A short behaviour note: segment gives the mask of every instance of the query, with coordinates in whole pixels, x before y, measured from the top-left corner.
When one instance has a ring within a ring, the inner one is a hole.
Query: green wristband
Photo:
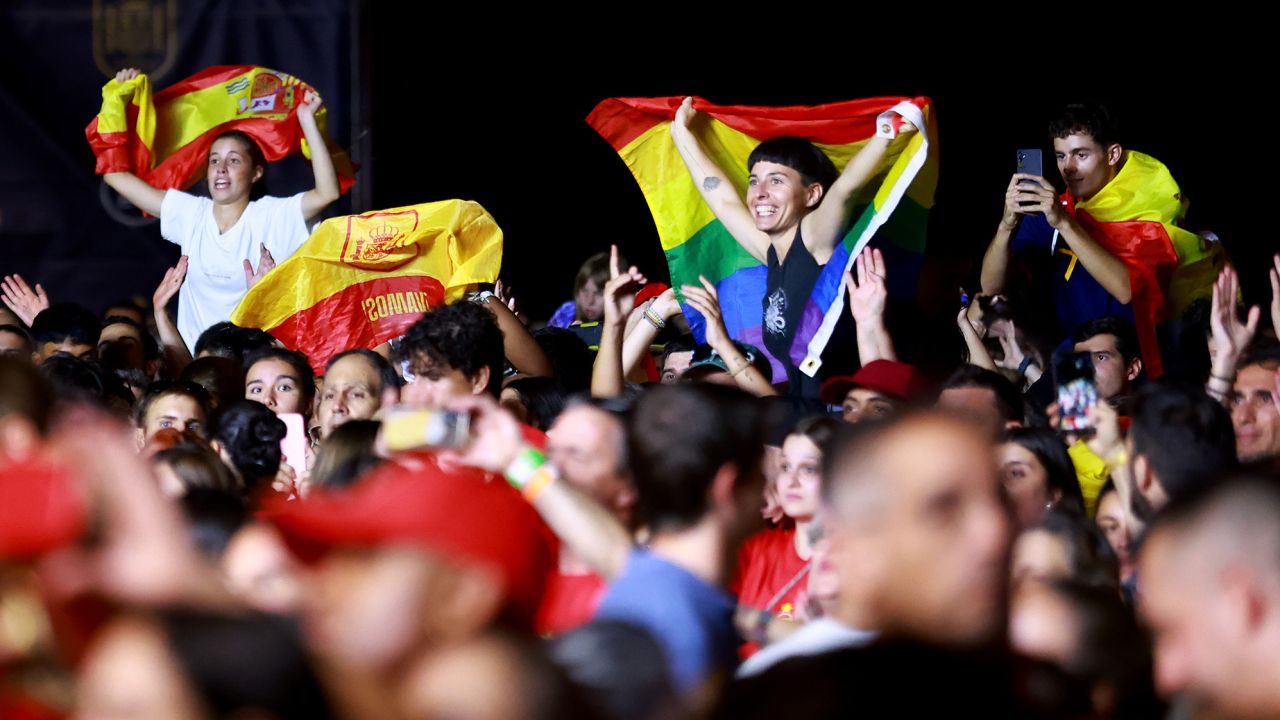
[[[540,467],[546,463],[546,456],[534,447],[529,446],[523,449],[509,465],[504,472],[505,477],[512,486],[518,489],[522,489]]]

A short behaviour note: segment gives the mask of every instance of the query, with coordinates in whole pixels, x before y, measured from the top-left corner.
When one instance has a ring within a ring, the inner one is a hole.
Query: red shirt
[[[771,608],[767,605],[805,568],[807,562],[799,557],[794,547],[795,527],[766,529],[754,535],[745,542],[739,553],[737,574],[729,589],[738,597],[739,606],[767,611],[778,617],[791,618],[795,612],[797,597],[806,588],[804,577],[793,584]]]
[[[555,570],[548,575],[542,602],[539,608],[535,622],[535,631],[541,635],[554,635],[566,632],[588,622],[594,615],[607,587],[603,579],[595,573],[567,574]]]

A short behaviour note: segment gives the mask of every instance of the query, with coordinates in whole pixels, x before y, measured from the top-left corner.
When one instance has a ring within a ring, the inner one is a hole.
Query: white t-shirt
[[[161,234],[163,238],[178,245],[189,260],[186,278],[179,292],[178,330],[192,353],[198,336],[211,325],[227,320],[247,291],[243,267],[243,260],[249,259],[256,270],[260,255],[259,244],[265,244],[277,263],[283,262],[307,239],[309,232],[302,214],[302,193],[286,198],[266,197],[250,202],[237,222],[225,234],[220,232],[213,216],[213,200],[172,189],[166,192],[161,207]]]

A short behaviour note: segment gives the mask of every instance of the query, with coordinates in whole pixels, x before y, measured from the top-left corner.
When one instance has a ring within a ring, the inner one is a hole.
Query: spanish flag
[[[460,299],[477,285],[495,281],[501,264],[503,233],[489,213],[475,201],[450,200],[328,219],[319,225],[307,241],[291,256],[250,289],[230,317],[235,325],[265,329],[288,347],[305,353],[319,372],[335,354],[356,347],[371,348],[399,336],[431,308]]]
[[[1166,166],[1154,158],[1136,151],[1128,151],[1120,172],[1093,198],[1073,204],[1068,197],[1065,203],[1077,222],[1100,244],[1126,264],[1129,273],[1135,326],[1147,375],[1154,379],[1164,372],[1156,331],[1159,324],[1182,313],[1192,301],[1211,295],[1213,283],[1227,260],[1221,244],[1207,241],[1180,226],[1189,204]]]
[[[928,98],[889,97],[848,101],[811,107],[718,106],[695,97],[694,108],[711,120],[693,127],[703,147],[744,196],[748,178],[747,157],[761,141],[786,134],[813,141],[841,169],[876,133],[878,124],[890,115],[901,115],[921,130],[894,140],[876,176],[864,187],[853,215],[853,224],[824,268],[803,312],[790,353],[790,362],[811,376],[817,374],[822,353],[844,309],[843,274],[869,242],[883,250],[890,268],[891,294],[913,298],[925,240],[925,232],[937,182],[936,115]],[[767,267],[740,247],[702,199],[670,136],[669,126],[683,97],[618,98],[602,101],[586,121],[611,144],[632,171],[650,207],[667,258],[673,285],[696,284],[703,274],[717,286],[726,326],[733,338],[763,348],[762,313]],[[691,306],[682,306],[698,339],[704,336],[706,322]],[[775,377],[786,376],[782,364],[772,356]]]
[[[313,88],[294,76],[262,67],[245,66],[212,66],[153,95],[149,79],[144,73],[121,84],[113,78],[104,86],[102,108],[86,129],[86,135],[96,158],[96,173],[129,171],[159,189],[187,189],[204,176],[208,149],[217,135],[228,130],[240,130],[255,139],[269,162],[299,151],[310,159],[310,151],[296,117],[296,108]],[[343,193],[354,183],[356,170],[346,152],[325,135]],[[323,105],[316,115],[317,125],[325,133],[327,113]]]

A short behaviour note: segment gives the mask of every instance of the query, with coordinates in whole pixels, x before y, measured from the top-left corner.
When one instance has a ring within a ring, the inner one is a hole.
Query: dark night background
[[[941,181],[931,222],[924,312],[942,327],[952,321],[956,284],[974,285],[981,252],[996,226],[1015,148],[1042,145],[1046,116],[1060,103],[1083,97],[1107,101],[1122,120],[1125,143],[1165,161],[1193,203],[1188,226],[1216,230],[1241,269],[1248,301],[1267,302],[1266,260],[1280,247],[1270,217],[1273,182],[1261,100],[1248,94],[1249,84],[1270,83],[1272,63],[1237,56],[1235,48],[1257,46],[1239,37],[1201,28],[1195,45],[1162,45],[1140,53],[1128,39],[1108,35],[1092,46],[1045,37],[1046,52],[1004,52],[1002,35],[978,39],[956,25],[909,49],[886,40],[815,53],[800,39],[767,40],[718,24],[715,35],[733,44],[698,53],[681,37],[706,28],[646,16],[629,39],[618,31],[620,20],[573,32],[566,25],[585,21],[566,6],[526,17],[506,16],[506,30],[489,27],[503,12],[496,6],[477,6],[473,18],[440,17],[434,5],[382,2],[229,0],[222,2],[174,2],[178,47],[172,68],[155,81],[160,88],[211,64],[259,64],[290,72],[317,86],[329,106],[334,134],[364,166],[354,192],[332,214],[457,197],[478,200],[495,216],[507,236],[503,276],[515,289],[524,310],[541,319],[570,295],[573,275],[583,258],[614,243],[654,278],[667,272],[647,207],[623,162],[582,120],[597,102],[607,97],[696,94],[718,103],[793,105],[881,95],[925,95],[934,98],[940,124]],[[127,228],[104,212],[83,128],[96,113],[106,76],[94,60],[94,6],[161,5],[165,0],[21,0],[0,7],[0,271],[41,281],[56,299],[75,299],[97,308],[124,294],[148,297],[177,250],[159,238],[157,224]],[[306,164],[292,158],[276,165],[267,176],[272,194],[291,194],[310,181]]]

